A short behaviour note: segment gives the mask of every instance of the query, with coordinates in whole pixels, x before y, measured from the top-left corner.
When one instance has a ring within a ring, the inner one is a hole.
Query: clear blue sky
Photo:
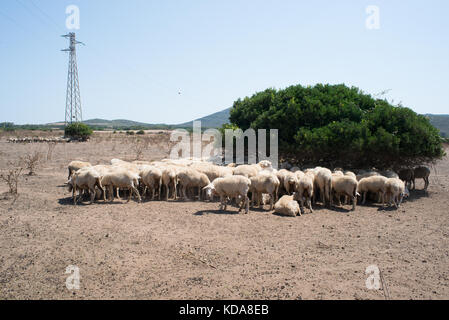
[[[21,124],[56,122],[64,119],[66,80],[68,56],[59,50],[68,47],[68,41],[59,35],[70,31],[65,28],[66,6],[74,4],[80,7],[80,30],[76,30],[77,38],[88,45],[77,49],[83,118],[127,119],[151,123],[181,123],[230,107],[236,99],[270,87],[281,88],[294,84],[343,83],[356,86],[372,95],[391,88],[387,98],[422,113],[449,113],[449,1],[350,0],[304,1],[297,0],[257,1],[136,0],[122,1],[98,0],[1,0],[0,5],[0,121],[10,121]],[[365,26],[367,5],[377,5],[380,10],[380,30],[368,30]]]

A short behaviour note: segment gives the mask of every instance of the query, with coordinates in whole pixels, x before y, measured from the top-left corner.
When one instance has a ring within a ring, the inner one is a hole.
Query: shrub
[[[73,123],[71,124],[66,126],[65,129],[65,136],[70,138],[77,139],[85,141],[92,135],[93,131],[89,126],[83,123]]]
[[[144,130],[140,130],[135,133],[139,135],[144,135],[145,134]]]
[[[26,156],[22,157],[20,157],[20,162],[24,167],[24,168],[29,170],[28,175],[35,175],[35,171],[40,162],[42,155],[40,152],[35,151],[35,152],[31,154],[27,154]]]
[[[268,89],[245,98],[235,101],[230,113],[230,122],[244,130],[249,128],[258,129],[279,129],[279,154],[284,158],[299,164],[312,164],[319,165],[353,167],[374,166],[382,168],[398,165],[411,165],[441,158],[444,154],[438,130],[432,126],[427,118],[401,106],[394,106],[384,100],[375,99],[356,88],[343,85],[323,85],[319,84],[313,87],[292,86],[282,90]]]
[[[21,173],[23,169],[21,168],[12,168],[14,169],[9,169],[7,173],[4,173],[0,174],[0,179],[4,181],[8,186],[9,190],[9,193],[13,195],[17,195],[18,193],[18,183],[20,176]]]

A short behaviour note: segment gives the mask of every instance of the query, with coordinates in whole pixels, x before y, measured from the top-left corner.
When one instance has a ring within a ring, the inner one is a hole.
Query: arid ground
[[[67,164],[74,159],[87,160],[93,164],[108,163],[111,158],[134,159],[138,148],[133,141],[137,137],[116,133],[96,133],[89,143],[58,144],[47,161],[48,144],[14,144],[6,142],[6,135],[0,139],[0,171],[4,172],[20,157],[35,151],[42,152],[44,157],[34,176],[23,175],[19,182],[19,197],[15,200],[6,194],[7,185],[0,181],[0,299],[332,299],[449,299],[449,161],[447,157],[432,169],[431,184],[427,193],[422,191],[423,181],[417,183],[418,188],[399,210],[380,210],[379,205],[358,206],[354,213],[349,206],[332,210],[317,207],[314,213],[294,218],[281,217],[258,209],[240,215],[234,206],[227,212],[218,211],[218,203],[191,201],[147,201],[141,204],[117,199],[112,204],[99,202],[74,206],[65,185],[67,178]],[[154,160],[167,156],[168,145],[164,140],[165,132],[153,132],[142,136],[149,144],[142,153],[143,159]],[[388,290],[367,290],[365,283],[368,276],[365,271],[371,264],[379,267]],[[79,290],[67,290],[65,270],[68,265],[78,266],[81,278]]]

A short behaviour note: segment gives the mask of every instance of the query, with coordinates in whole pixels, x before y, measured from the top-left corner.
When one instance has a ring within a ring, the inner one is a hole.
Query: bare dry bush
[[[23,168],[13,168],[8,170],[6,173],[1,173],[0,175],[0,179],[4,181],[8,186],[9,190],[9,194],[13,195],[17,195],[18,193],[18,182],[20,177],[21,171],[22,173]]]
[[[142,160],[144,151],[148,148],[150,144],[150,139],[147,137],[143,137],[145,138],[135,138],[132,144],[132,151],[134,152],[135,156],[135,160]]]
[[[35,175],[35,171],[40,163],[40,161],[42,157],[42,153],[36,151],[23,157],[20,157],[20,162],[24,167],[25,169],[29,170],[28,176],[29,175]]]

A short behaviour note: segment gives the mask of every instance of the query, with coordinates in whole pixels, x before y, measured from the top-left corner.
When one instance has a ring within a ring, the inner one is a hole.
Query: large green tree
[[[230,115],[231,123],[244,130],[249,128],[258,129],[279,129],[279,150],[282,157],[301,164],[353,167],[373,166],[384,168],[401,165],[411,165],[419,163],[433,161],[442,157],[444,153],[438,130],[432,126],[427,118],[405,107],[392,105],[385,100],[376,99],[355,87],[348,87],[344,85],[319,85],[304,87],[298,84],[282,90],[268,89],[264,91],[234,102]]]

